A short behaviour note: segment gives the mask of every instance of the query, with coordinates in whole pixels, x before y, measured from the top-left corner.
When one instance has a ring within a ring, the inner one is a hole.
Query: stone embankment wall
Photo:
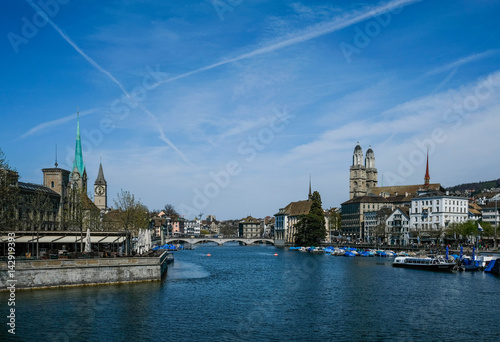
[[[160,280],[167,269],[168,253],[164,252],[160,257],[135,257],[113,258],[78,259],[36,260],[16,260],[13,277],[9,278],[9,273],[7,267],[7,261],[0,263],[0,291],[5,291],[12,282],[6,282],[15,278],[15,289],[29,289],[51,287],[104,284],[109,283],[118,283]]]

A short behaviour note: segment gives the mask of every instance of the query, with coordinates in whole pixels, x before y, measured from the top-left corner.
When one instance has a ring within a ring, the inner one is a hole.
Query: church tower
[[[101,161],[97,178],[94,184],[94,202],[97,207],[101,210],[103,210],[107,209],[107,183],[104,177],[102,165],[102,161]]]
[[[375,157],[371,145],[367,151],[365,159],[363,159],[363,152],[361,147],[358,142],[354,150],[353,157],[353,163],[350,169],[350,177],[349,198],[351,199],[355,197],[364,196],[368,194],[371,189],[378,186],[378,175],[377,170],[375,167]]]
[[[79,114],[77,111],[77,131],[75,149],[75,155],[71,174],[70,178],[71,182],[72,189],[79,189],[86,194],[87,188],[87,175],[83,159],[79,122]]]
[[[350,179],[349,198],[351,199],[366,194],[366,168],[363,164],[363,154],[362,149],[358,142],[354,150],[353,157],[353,163],[350,169]]]
[[[53,168],[46,168],[42,169],[43,175],[43,185],[48,188],[56,192],[60,195],[60,201],[57,214],[59,219],[60,220],[63,215],[63,212],[66,208],[66,199],[68,195],[68,186],[70,183],[70,171],[63,169],[58,167],[57,158],[57,148],[56,151],[56,158],[55,163]]]
[[[367,193],[372,189],[378,186],[378,175],[377,170],[375,167],[375,158],[374,153],[371,147],[372,146],[370,146],[366,153],[365,163],[366,171],[366,189]]]

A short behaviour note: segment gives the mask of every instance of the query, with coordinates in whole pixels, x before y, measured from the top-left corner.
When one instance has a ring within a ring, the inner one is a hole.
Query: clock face
[[[95,190],[96,194],[100,196],[104,195],[104,187],[100,185],[96,186]]]
[[[73,179],[75,180],[79,180],[80,178],[80,176],[78,172],[75,172],[73,175]]]

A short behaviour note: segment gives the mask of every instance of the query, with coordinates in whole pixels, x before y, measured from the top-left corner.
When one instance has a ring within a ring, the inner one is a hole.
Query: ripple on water
[[[207,271],[200,265],[194,263],[182,261],[176,261],[170,265],[167,272],[167,280],[170,281],[206,278],[211,274]]]

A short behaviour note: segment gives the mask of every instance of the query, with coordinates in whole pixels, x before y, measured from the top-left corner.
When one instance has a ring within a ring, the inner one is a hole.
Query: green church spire
[[[77,110],[77,132],[76,137],[75,154],[73,167],[72,171],[74,171],[76,167],[78,171],[81,176],[83,175],[85,170],[85,166],[83,161],[83,157],[81,143],[80,131],[79,122],[79,113]]]

